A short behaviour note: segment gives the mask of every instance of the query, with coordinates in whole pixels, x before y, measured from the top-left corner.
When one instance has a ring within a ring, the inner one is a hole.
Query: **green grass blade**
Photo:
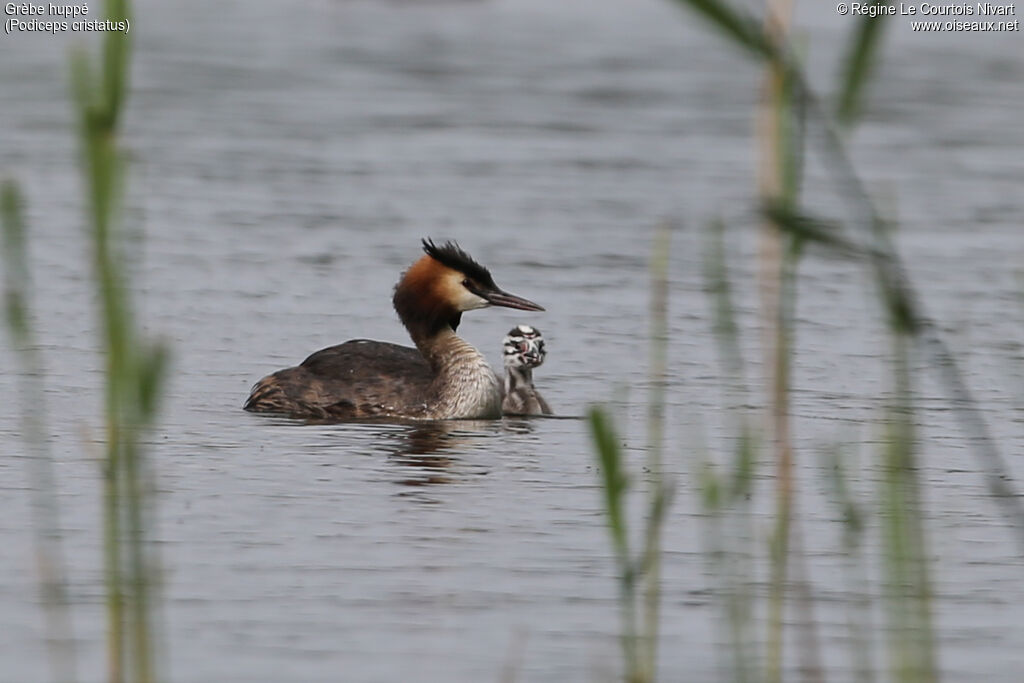
[[[665,221],[656,232],[652,252],[651,263],[649,392],[647,429],[648,511],[642,554],[639,561],[644,585],[643,643],[640,672],[645,680],[653,681],[656,677],[661,604],[661,556],[662,532],[671,497],[671,490],[665,479],[662,460],[664,434],[667,369],[669,283],[669,267],[671,248],[672,225]]]
[[[690,8],[725,34],[736,45],[756,56],[763,58],[769,58],[776,52],[765,36],[760,20],[751,15],[733,7],[721,0],[673,0],[676,4]]]
[[[140,443],[143,431],[155,421],[168,354],[162,345],[150,345],[142,339],[134,323],[129,274],[119,232],[125,176],[125,161],[119,145],[119,125],[127,97],[131,60],[131,43],[126,30],[131,8],[129,0],[106,0],[105,17],[120,29],[105,32],[98,61],[82,50],[73,53],[71,63],[72,96],[79,122],[80,156],[90,216],[89,227],[93,253],[93,272],[100,305],[102,348],[106,363],[106,459],[103,465],[105,546],[108,624],[108,680],[117,683],[127,680],[146,683],[156,679],[155,649],[151,623],[154,603],[155,556],[148,545],[153,503],[145,450]]]
[[[869,79],[882,38],[884,28],[887,24],[887,14],[874,17],[863,16],[854,32],[845,58],[842,63],[842,85],[839,91],[836,116],[839,124],[847,127],[855,123],[860,112],[864,89]],[[871,5],[875,6],[888,5],[884,0],[872,0]]]
[[[6,321],[19,367],[18,396],[22,407],[21,428],[26,450],[31,504],[31,527],[33,532],[39,585],[45,618],[46,639],[54,680],[71,683],[76,680],[74,639],[70,613],[57,492],[58,488],[48,441],[43,364],[34,336],[29,311],[32,285],[23,202],[19,189],[13,181],[5,181],[0,189],[0,238],[4,268],[4,290]]]
[[[726,258],[724,237],[725,227],[721,220],[714,220],[708,224],[703,264],[703,273],[705,288],[713,304],[712,320],[713,324],[712,331],[717,342],[716,346],[722,366],[732,385],[733,401],[746,394],[744,377],[745,373],[742,354],[739,345],[739,331],[735,319],[735,310],[732,299],[732,290]]]
[[[627,525],[623,511],[627,484],[620,442],[609,416],[604,409],[594,406],[589,409],[588,421],[599,459],[607,519],[619,575],[619,600],[622,622],[622,632],[620,637],[625,665],[625,680],[640,683],[647,680],[639,664],[636,620],[637,570],[629,553]]]
[[[823,472],[830,492],[830,498],[841,519],[842,526],[841,547],[845,558],[843,572],[851,596],[848,601],[846,623],[848,647],[852,680],[858,683],[873,683],[875,679],[871,620],[872,600],[870,596],[869,567],[864,551],[865,533],[868,529],[867,514],[851,485],[850,470],[858,472],[858,478],[863,475],[855,460],[852,465],[846,465],[853,455],[838,444],[822,451]]]
[[[629,559],[627,527],[623,511],[624,494],[627,488],[627,481],[622,462],[621,447],[610,418],[602,408],[594,406],[589,410],[588,420],[600,462],[607,517],[616,555],[628,565]]]
[[[796,240],[814,243],[835,250],[859,255],[863,254],[865,250],[856,245],[842,235],[842,228],[838,222],[810,215],[794,208],[791,204],[779,202],[765,204],[761,212],[780,229],[792,235]]]
[[[4,264],[6,272],[5,283],[5,312],[8,326],[17,347],[26,347],[30,335],[28,324],[27,306],[25,302],[24,289],[28,280],[25,243],[25,229],[22,217],[22,202],[19,190],[13,181],[5,181],[0,192],[0,218],[2,225]]]
[[[130,58],[130,37],[128,32],[115,30],[106,32],[103,47],[103,105],[102,116],[106,127],[112,129],[117,126],[127,88]],[[116,24],[129,20],[129,8],[127,0],[107,0],[105,7],[106,18]]]
[[[844,255],[867,260],[875,267],[879,292],[889,317],[890,324],[907,333],[915,334],[921,331],[922,319],[903,276],[897,267],[892,253],[884,249],[863,247],[843,236],[837,222],[817,218],[785,206],[776,204],[764,207],[764,212],[782,230],[789,232],[798,239],[818,244]]]
[[[147,424],[157,415],[163,383],[170,357],[169,350],[162,344],[152,344],[140,358],[137,378],[138,386],[138,407],[141,423]]]
[[[937,680],[931,585],[926,537],[922,521],[923,515],[916,460],[915,412],[912,399],[909,335],[895,327],[890,330],[893,348],[893,395],[887,417],[886,442],[882,450],[882,469],[884,473],[880,491],[888,623],[887,643],[889,651],[892,680],[902,683],[929,683]]]

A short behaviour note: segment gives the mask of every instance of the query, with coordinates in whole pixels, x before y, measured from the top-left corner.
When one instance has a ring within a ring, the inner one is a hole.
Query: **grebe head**
[[[509,369],[536,368],[543,364],[546,354],[544,339],[539,329],[526,325],[518,325],[507,334],[503,342],[504,366]]]
[[[462,312],[494,305],[529,311],[544,311],[542,307],[528,300],[503,291],[497,286],[488,270],[473,259],[454,242],[449,241],[442,246],[435,245],[432,240],[424,239],[422,243],[425,255],[409,268],[396,286],[393,302],[398,315],[410,330],[424,328],[428,334],[439,332],[446,325],[454,329],[458,326]]]

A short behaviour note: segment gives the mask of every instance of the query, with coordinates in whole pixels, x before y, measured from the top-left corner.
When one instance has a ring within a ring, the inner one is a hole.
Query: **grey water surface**
[[[677,488],[665,538],[662,680],[721,681],[718,579],[707,565],[695,464],[700,456],[723,460],[733,444],[701,270],[704,226],[718,216],[726,221],[753,404],[764,401],[756,311],[753,114],[762,74],[689,15],[655,0],[399,2],[328,0],[162,3],[138,2],[132,28],[136,54],[124,136],[131,162],[125,219],[143,325],[172,346],[175,360],[162,419],[149,444],[158,474],[158,540],[166,599],[159,616],[165,679],[182,683],[376,681],[609,681],[619,668],[617,588],[590,441],[582,420],[519,419],[434,425],[309,425],[240,411],[251,382],[322,347],[354,337],[406,342],[390,306],[391,287],[427,237],[458,239],[509,290],[546,306],[546,314],[493,309],[466,314],[460,332],[500,366],[500,339],[514,323],[536,324],[548,338],[548,362],[535,376],[558,414],[579,417],[593,402],[614,401],[642,492],[650,250],[654,228],[666,218],[677,224],[672,247],[666,461]],[[929,312],[938,318],[1019,484],[1024,478],[1024,228],[1024,53],[1020,34],[916,33],[899,17],[892,21],[864,124],[849,141],[862,176],[899,225],[899,242]],[[0,174],[19,179],[27,197],[39,329],[82,681],[104,680],[98,439],[101,433],[102,379],[66,73],[71,35],[0,35]],[[857,266],[811,253],[801,266],[794,398],[800,521],[825,661],[837,680],[848,680],[858,657],[884,666],[884,637],[875,634],[872,651],[851,653],[846,622],[858,589],[844,578],[839,514],[829,492],[821,449],[846,442],[856,489],[872,507],[883,398],[888,388],[885,334],[870,281]],[[921,454],[942,666],[945,680],[1017,681],[1024,662],[1024,561],[934,377],[923,371],[919,387]],[[29,517],[30,485],[20,433],[15,361],[6,343],[0,355],[0,683],[49,680]],[[837,16],[831,3],[797,4],[797,27],[814,84],[827,91],[853,18]],[[820,159],[810,156],[806,192],[812,208],[842,218],[849,212]],[[760,468],[755,527],[762,559],[771,527],[771,469]],[[880,596],[878,534],[870,532],[868,596]],[[758,563],[759,594],[768,579]]]

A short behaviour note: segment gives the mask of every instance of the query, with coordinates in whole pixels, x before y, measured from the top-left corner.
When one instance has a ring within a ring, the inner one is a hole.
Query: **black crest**
[[[507,336],[511,338],[526,339],[535,339],[541,337],[542,335],[539,329],[528,325],[520,324],[508,332]]]
[[[424,238],[422,242],[425,253],[446,266],[462,273],[479,284],[492,288],[496,287],[492,277],[488,270],[477,262],[453,241],[448,241],[442,246],[438,246],[430,239]]]

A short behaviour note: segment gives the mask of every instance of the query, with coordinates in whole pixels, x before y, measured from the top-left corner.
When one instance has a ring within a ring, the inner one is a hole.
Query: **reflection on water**
[[[411,486],[424,486],[453,483],[459,479],[457,468],[460,458],[456,453],[476,450],[483,447],[489,431],[491,436],[496,433],[490,426],[501,422],[495,421],[433,421],[427,424],[415,425],[401,431],[389,433],[385,443],[385,449],[390,452],[390,462],[413,470],[396,481],[401,484]]]
[[[423,486],[454,483],[463,478],[459,467],[467,454],[493,448],[489,442],[506,432],[523,435],[531,433],[532,429],[529,419],[507,418],[500,420],[470,420],[434,421],[410,425],[403,429],[385,432],[381,435],[384,448],[390,455],[389,462],[409,468],[414,471],[399,478],[396,483],[412,486]]]

